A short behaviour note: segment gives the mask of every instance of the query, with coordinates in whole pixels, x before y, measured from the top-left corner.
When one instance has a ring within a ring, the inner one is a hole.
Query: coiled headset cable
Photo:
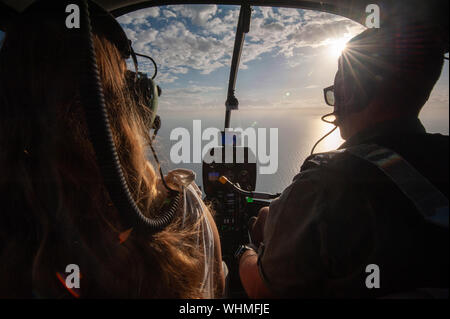
[[[80,0],[82,29],[81,29],[84,48],[79,49],[87,70],[82,73],[82,78],[80,91],[82,104],[84,108],[91,141],[95,151],[97,159],[106,187],[115,206],[121,215],[135,230],[154,233],[161,231],[171,223],[174,218],[182,199],[182,193],[169,189],[165,182],[160,168],[160,172],[163,183],[168,188],[171,201],[170,206],[160,212],[158,217],[148,217],[143,214],[133,198],[123,173],[119,158],[113,139],[99,73],[93,42],[93,37],[88,0]]]

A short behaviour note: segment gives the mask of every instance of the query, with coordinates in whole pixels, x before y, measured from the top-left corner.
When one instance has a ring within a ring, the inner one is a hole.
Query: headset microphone
[[[338,124],[339,122],[335,112],[330,113],[326,114],[325,115],[321,117],[321,120],[326,123],[336,125],[334,126],[338,126]],[[326,118],[331,116],[333,116],[336,118],[332,121],[326,119]]]

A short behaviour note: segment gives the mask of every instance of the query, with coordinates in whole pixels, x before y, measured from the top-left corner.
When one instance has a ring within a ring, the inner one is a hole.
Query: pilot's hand
[[[259,210],[258,217],[252,217],[249,222],[250,226],[249,224],[250,234],[252,239],[252,243],[257,246],[259,246],[264,240],[264,228],[268,213],[269,213],[269,207],[263,207],[263,208]]]

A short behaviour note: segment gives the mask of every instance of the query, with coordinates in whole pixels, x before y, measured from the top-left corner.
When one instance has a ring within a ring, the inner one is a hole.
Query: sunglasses
[[[327,105],[331,106],[335,106],[335,98],[334,89],[334,85],[329,87],[328,87],[324,89],[324,98]]]

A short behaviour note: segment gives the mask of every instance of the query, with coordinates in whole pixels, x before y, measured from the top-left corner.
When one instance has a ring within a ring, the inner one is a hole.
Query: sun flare
[[[336,39],[330,43],[329,49],[330,55],[334,58],[338,58],[342,53],[345,49],[347,45],[347,43],[349,39],[348,37],[344,37],[342,38]]]

